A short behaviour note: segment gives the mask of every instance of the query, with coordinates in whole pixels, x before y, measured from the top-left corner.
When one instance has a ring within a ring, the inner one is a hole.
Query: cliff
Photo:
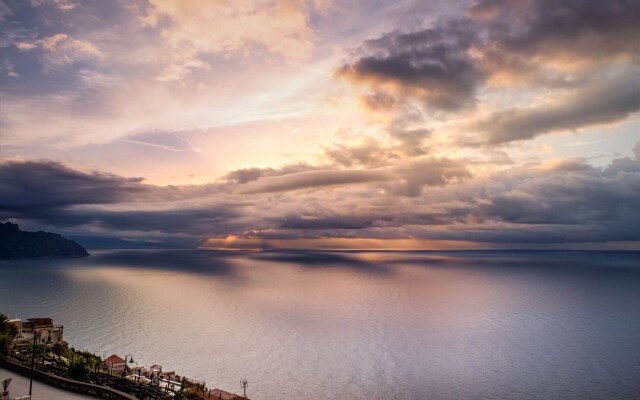
[[[5,223],[0,223],[0,259],[44,258],[59,257],[82,257],[90,255],[85,248],[80,245],[75,241],[66,239],[58,234],[40,231],[36,232],[31,232],[21,231],[17,224],[7,222]]]

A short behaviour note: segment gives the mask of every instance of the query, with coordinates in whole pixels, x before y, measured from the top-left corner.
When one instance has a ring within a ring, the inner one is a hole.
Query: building
[[[104,364],[105,368],[111,373],[112,372],[122,372],[124,369],[126,363],[125,360],[118,356],[114,354],[105,359]]]
[[[151,376],[155,376],[159,375],[162,371],[162,366],[157,364],[156,364],[149,366],[148,372]]]
[[[10,319],[12,320],[8,320],[7,322],[16,326],[17,332],[16,339],[18,339],[22,338],[22,320],[20,319]]]
[[[28,333],[32,333],[34,330],[53,327],[53,320],[50,318],[28,318],[22,325],[24,332]]]
[[[36,337],[36,344],[41,345],[45,344],[52,346],[56,344],[66,345],[64,338],[64,327],[61,325],[54,325],[52,318],[30,318],[24,321],[20,319],[14,319],[9,321],[17,327],[18,333],[16,340],[20,342],[33,342],[34,334]]]

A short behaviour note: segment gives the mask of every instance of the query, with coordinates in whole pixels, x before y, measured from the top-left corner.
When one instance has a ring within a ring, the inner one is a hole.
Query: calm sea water
[[[248,395],[254,400],[279,399],[623,399],[640,398],[640,252],[363,252],[343,253],[275,252],[249,254],[167,250],[159,251],[98,251],[83,260],[0,261],[0,312],[23,318],[49,316],[65,326],[65,338],[76,347],[100,354],[133,354],[134,360],[147,364],[155,363],[218,387],[240,393],[239,380],[246,376],[249,382]]]

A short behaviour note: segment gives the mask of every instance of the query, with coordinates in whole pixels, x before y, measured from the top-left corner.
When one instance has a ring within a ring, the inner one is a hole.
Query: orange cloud
[[[151,0],[151,7],[146,15],[140,19],[142,24],[150,27],[162,26],[162,34],[168,42],[177,48],[190,47],[197,52],[229,54],[236,53],[246,53],[261,47],[272,53],[280,55],[288,59],[304,59],[313,51],[315,35],[308,23],[306,4],[300,1],[282,0],[274,2],[260,3],[245,0],[230,2],[215,2],[204,0],[181,1],[177,0]],[[161,23],[166,19],[171,23],[165,26]]]
[[[273,250],[378,250],[448,250],[477,249],[489,246],[474,242],[419,239],[414,238],[400,239],[345,238],[313,238],[279,239],[244,238],[232,236],[225,238],[210,238],[200,246],[201,249],[216,250],[245,250],[250,251]]]

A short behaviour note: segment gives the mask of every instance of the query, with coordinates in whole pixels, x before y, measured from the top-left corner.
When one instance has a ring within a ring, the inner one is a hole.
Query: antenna
[[[240,381],[241,385],[241,387],[243,390],[243,397],[247,398],[246,391],[246,390],[248,386],[248,382],[246,376],[245,377],[245,378]]]

